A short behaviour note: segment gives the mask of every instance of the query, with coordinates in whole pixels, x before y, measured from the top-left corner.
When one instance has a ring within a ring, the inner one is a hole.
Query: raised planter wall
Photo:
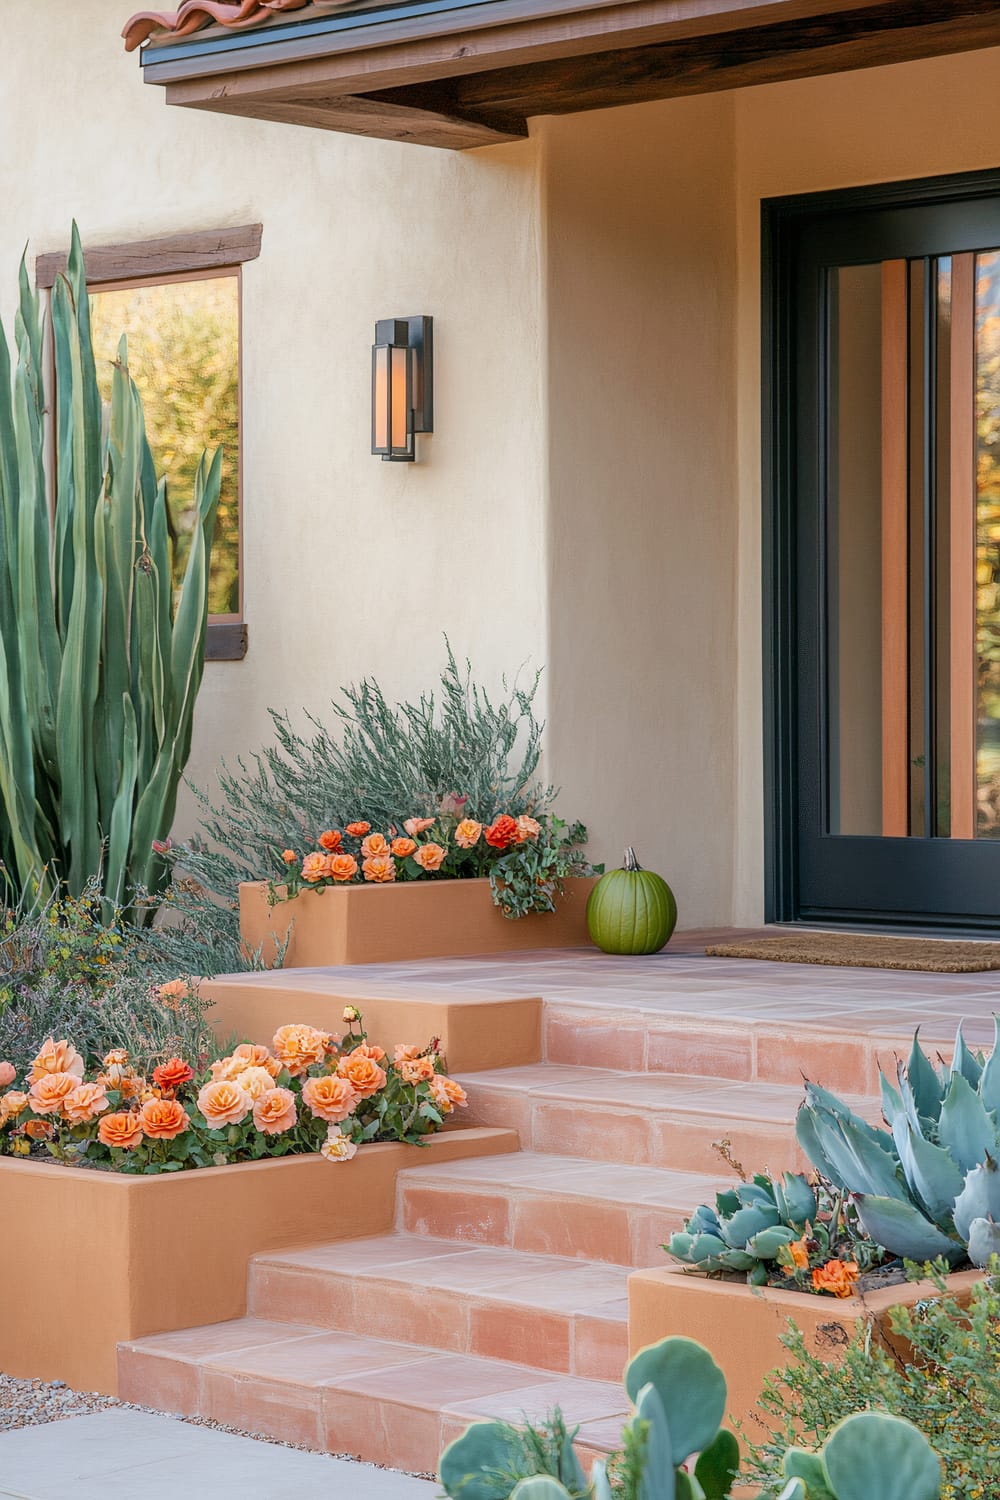
[[[555,912],[531,914],[511,921],[493,904],[488,879],[420,880],[389,885],[359,884],[305,891],[291,900],[269,906],[267,882],[244,883],[240,887],[240,921],[242,938],[253,950],[261,946],[266,963],[273,962],[281,942],[288,941],[283,961],[286,968],[393,962],[436,957],[454,957],[589,945],[585,913],[587,895],[595,882],[593,877],[574,877],[565,881],[566,891]]]
[[[316,1154],[143,1177],[37,1162],[0,1158],[0,1193],[6,1227],[0,1259],[0,1370],[16,1376],[63,1380],[75,1388],[117,1394],[116,1352],[119,1341],[240,1317],[246,1312],[247,1261],[257,1252],[382,1233],[392,1228],[397,1172],[402,1168],[518,1149],[514,1131],[459,1127],[435,1135],[424,1148],[390,1143],[366,1146],[348,1163],[331,1163]]]
[[[887,1314],[892,1305],[909,1305],[938,1294],[933,1284],[925,1282],[891,1286],[857,1297],[838,1299],[769,1288],[752,1289],[744,1283],[709,1279],[673,1266],[635,1272],[629,1279],[629,1345],[631,1353],[670,1334],[696,1339],[708,1348],[727,1376],[730,1419],[746,1421],[751,1438],[762,1420],[757,1405],[766,1374],[784,1365],[790,1356],[779,1341],[791,1318],[803,1332],[807,1348],[825,1361],[834,1362],[850,1341],[859,1322],[874,1318],[881,1336],[889,1346]],[[983,1272],[958,1272],[948,1280],[952,1294],[967,1297]]]

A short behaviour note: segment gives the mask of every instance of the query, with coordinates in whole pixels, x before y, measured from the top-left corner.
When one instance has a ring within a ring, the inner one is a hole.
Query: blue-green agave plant
[[[898,1062],[896,1086],[881,1076],[882,1107],[888,1130],[870,1126],[833,1095],[811,1083],[797,1120],[797,1138],[816,1170],[849,1194],[866,1232],[892,1254],[919,1261],[942,1257],[953,1266],[967,1258],[983,1267],[1000,1248],[1000,1020],[996,1019],[996,1045],[988,1060],[968,1049],[959,1026],[952,1064],[935,1066],[921,1048],[917,1032],[907,1063]]]
[[[818,1206],[815,1192],[803,1175],[786,1173],[781,1183],[762,1174],[734,1188],[717,1194],[715,1208],[702,1204],[686,1222],[683,1231],[673,1234],[665,1248],[672,1257],[703,1272],[745,1272],[749,1285],[765,1285],[770,1279],[782,1248],[801,1237],[806,1225],[816,1223]]]

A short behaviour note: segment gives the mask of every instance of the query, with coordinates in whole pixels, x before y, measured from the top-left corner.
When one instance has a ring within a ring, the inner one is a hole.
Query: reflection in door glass
[[[1000,250],[976,256],[976,474],[977,496],[976,519],[976,638],[978,662],[976,763],[978,790],[978,836],[1000,838]]]

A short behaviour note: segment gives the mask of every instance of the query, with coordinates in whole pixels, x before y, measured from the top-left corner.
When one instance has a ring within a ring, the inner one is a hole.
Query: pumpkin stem
[[[634,872],[641,869],[632,846],[628,846],[625,851],[624,862],[623,868],[627,871]]]

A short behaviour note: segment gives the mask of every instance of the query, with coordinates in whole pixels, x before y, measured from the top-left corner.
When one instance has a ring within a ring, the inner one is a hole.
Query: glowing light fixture
[[[411,462],[415,460],[415,434],[433,432],[432,317],[418,316],[412,318],[380,320],[375,324],[375,341],[372,351],[372,453],[387,461]]]

